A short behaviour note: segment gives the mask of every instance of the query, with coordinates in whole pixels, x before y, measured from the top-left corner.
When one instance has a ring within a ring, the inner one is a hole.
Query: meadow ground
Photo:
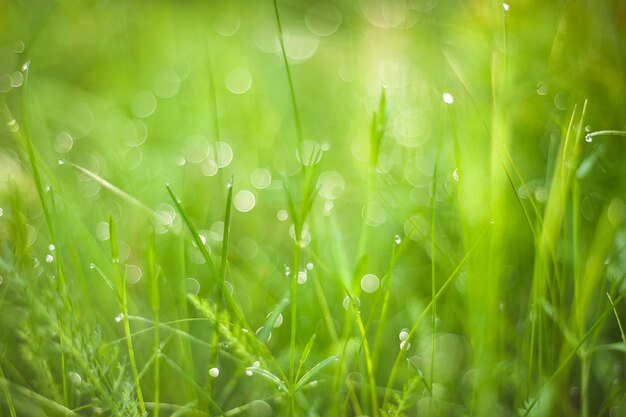
[[[0,3],[0,416],[527,416],[626,416],[626,222],[626,3],[620,0],[489,1],[427,0],[132,1],[18,0]]]

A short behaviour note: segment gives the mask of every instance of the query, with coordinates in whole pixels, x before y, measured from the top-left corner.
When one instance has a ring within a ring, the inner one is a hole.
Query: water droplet
[[[209,370],[209,375],[214,378],[217,378],[219,376],[220,370],[216,367],[214,367]]]
[[[229,91],[234,94],[243,94],[249,91],[252,85],[252,77],[250,73],[247,69],[243,68],[238,68],[230,71],[226,78],[226,86]]]
[[[27,71],[29,69],[30,61],[27,61],[22,65],[21,70],[23,71]]]
[[[453,173],[453,177],[456,182],[459,182],[459,177],[458,168],[454,169]]]
[[[134,116],[142,118],[148,117],[154,113],[156,109],[157,104],[155,96],[149,90],[144,90],[137,93],[133,98],[131,102],[131,110]]]
[[[362,217],[368,216],[364,220],[371,226],[378,226],[382,224],[387,221],[388,216],[387,211],[384,205],[377,201],[372,201],[368,203],[367,207],[364,207],[362,211]]]
[[[55,249],[55,245],[53,244],[49,244],[48,248],[50,251],[54,251]]]
[[[123,313],[119,313],[119,314],[115,316],[115,323],[116,321],[118,323],[122,321],[124,317]]]
[[[241,258],[246,259],[252,259],[258,254],[259,248],[258,244],[254,239],[248,238],[243,238],[237,242],[236,249],[237,253]]]
[[[282,209],[277,212],[277,217],[279,221],[286,221],[288,218],[288,214],[286,210],[282,210]]]
[[[291,273],[291,268],[289,266],[285,265],[284,266],[284,272],[285,276],[289,276]]]
[[[584,129],[587,133],[591,132],[592,128],[591,125],[586,125]]]
[[[3,277],[4,276],[0,275],[0,285],[2,285],[3,281]]]
[[[329,36],[336,32],[342,21],[342,15],[338,8],[328,3],[317,3],[308,8],[305,14],[305,23],[308,29],[314,34],[318,36]]]
[[[99,240],[103,241],[107,241],[109,238],[109,224],[106,222],[99,222],[96,227],[96,236]]]
[[[267,339],[263,342],[266,343],[270,341],[272,337],[272,333],[270,331],[267,336]],[[261,327],[256,330],[255,335],[258,335],[264,328],[265,327]]]
[[[342,175],[335,171],[328,171],[321,173],[317,181],[317,188],[320,196],[321,196],[327,200],[333,200],[337,198],[344,192],[346,184],[344,179]]]
[[[24,78],[22,73],[18,71],[16,71],[11,74],[11,85],[13,88],[17,88],[21,86],[23,83]]]
[[[374,292],[379,288],[380,282],[379,278],[376,275],[372,274],[367,274],[362,277],[361,282],[361,286],[362,290],[368,293],[372,293]]]
[[[232,161],[233,157],[233,152],[231,146],[226,142],[217,141],[209,149],[208,160],[214,161],[218,168],[224,168],[228,166]]]
[[[225,37],[231,36],[237,33],[240,27],[240,17],[234,12],[229,10],[223,12],[216,16],[213,22],[213,26],[216,32],[221,35]]]
[[[399,340],[402,342],[407,341],[409,337],[409,333],[408,329],[402,329],[399,334]]]
[[[194,278],[186,278],[184,281],[184,285],[185,291],[189,294],[196,295],[199,293],[200,289],[200,285],[199,281]]]
[[[309,269],[309,271],[314,269],[314,264],[310,262],[308,264],[307,262],[306,268],[308,271]]]
[[[139,266],[132,264],[127,264],[125,267],[125,278],[127,283],[132,285],[136,284],[141,280],[142,276],[142,271]]]
[[[402,241],[401,237],[399,236],[401,235],[396,234],[394,238],[394,241],[396,245],[400,245]]]
[[[306,283],[308,278],[307,275],[306,271],[299,271],[297,275],[297,280],[298,284],[302,284]]]
[[[176,165],[180,166],[184,166],[186,164],[186,160],[185,157],[178,155],[175,160]]]
[[[280,327],[283,323],[284,319],[282,315],[282,314],[279,313],[277,317],[275,323],[274,321],[273,327],[276,328]],[[269,313],[266,317],[269,319],[272,313]]]
[[[333,201],[329,200],[328,200],[324,202],[324,208],[323,213],[325,216],[329,216],[331,214],[333,207],[334,209],[334,205]]]
[[[509,11],[510,7],[508,3],[502,3],[502,7],[505,12]]]
[[[245,375],[248,376],[253,376],[253,372],[251,370],[247,369],[245,371]]]
[[[400,344],[400,350],[406,350],[410,349],[411,345],[411,344],[406,341],[401,341]],[[405,347],[406,345],[406,349]]]
[[[446,92],[442,95],[443,102],[446,104],[451,104],[454,102],[454,98],[450,93]]]
[[[19,130],[19,126],[16,120],[14,118],[8,122],[7,125],[10,131],[12,132],[16,132]]]
[[[96,268],[96,267],[95,263],[90,263],[89,266],[90,269],[92,270]]]
[[[585,141],[589,143],[591,143],[593,141],[592,136],[591,134],[587,134],[585,137]]]
[[[23,52],[25,48],[25,45],[23,41],[18,41],[14,44],[13,48],[13,52],[18,53],[18,54]]]
[[[64,165],[65,161],[61,159],[62,160],[58,160],[58,165]]]
[[[297,149],[296,154],[296,158],[302,165],[307,166],[311,166],[317,164],[321,160],[322,154],[322,150],[321,146],[318,142],[310,140],[304,140]]]
[[[272,178],[271,174],[269,170],[264,168],[257,168],[251,173],[250,177],[250,181],[253,186],[258,189],[264,189],[268,187],[271,183]]]
[[[2,208],[0,206],[0,218],[2,216],[4,212]]]
[[[78,373],[71,371],[68,374],[68,376],[71,382],[75,385],[80,385],[82,382],[82,377]]]
[[[294,61],[294,63],[304,62],[312,57],[317,51],[320,42],[319,37],[315,36],[307,29],[294,29],[290,30],[286,30],[285,37],[285,51],[290,61]]]
[[[169,69],[164,71],[158,76],[154,78],[153,85],[153,90],[156,95],[161,98],[170,98],[175,96],[179,92],[180,88],[180,84],[181,80],[179,74],[173,70]]]
[[[549,92],[549,87],[547,83],[543,81],[542,81],[537,84],[536,89],[537,94],[543,96],[547,95]]]
[[[245,190],[241,190],[236,194],[234,198],[233,203],[236,209],[241,212],[248,212],[252,210],[256,204],[256,200],[254,195],[251,191]]]
[[[46,255],[45,260],[48,264],[49,263],[53,262],[54,258],[52,255],[48,254],[49,255]]]

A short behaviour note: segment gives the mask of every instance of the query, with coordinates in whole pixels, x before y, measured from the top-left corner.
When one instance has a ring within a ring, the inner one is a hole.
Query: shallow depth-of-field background
[[[425,0],[134,1],[17,0],[0,3],[0,416],[462,416],[626,416],[626,202],[626,3],[620,0],[491,1]]]

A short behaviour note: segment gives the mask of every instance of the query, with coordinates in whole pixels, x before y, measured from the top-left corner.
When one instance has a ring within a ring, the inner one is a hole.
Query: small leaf
[[[313,347],[316,336],[315,332],[311,337],[307,343],[307,344],[304,349],[300,359],[298,369],[296,373],[296,380],[297,380],[304,364],[309,355],[312,348]]]
[[[296,392],[300,389],[310,380],[316,375],[324,368],[330,364],[338,360],[340,355],[334,355],[320,362],[305,374],[300,379],[297,383],[293,391]]]

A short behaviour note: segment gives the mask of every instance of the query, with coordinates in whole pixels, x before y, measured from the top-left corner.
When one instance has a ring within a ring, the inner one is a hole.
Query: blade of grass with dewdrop
[[[136,391],[139,404],[140,413],[145,414],[146,410],[141,385],[137,368],[128,315],[128,308],[127,297],[124,274],[120,271],[119,260],[119,251],[117,241],[116,226],[112,216],[109,217],[109,234],[111,245],[111,252],[113,261],[113,265],[116,278],[116,283],[120,301],[120,305],[122,312],[122,318],[131,368],[135,384]]]
[[[149,368],[154,368],[155,377],[161,371],[156,368],[160,365],[159,357],[163,349],[170,341],[172,336],[169,336],[154,349],[150,356],[146,361],[143,367],[139,372],[139,379],[143,380],[145,375],[151,369]],[[155,386],[154,399],[154,415],[157,415],[159,412],[159,398],[158,389],[159,385],[157,383]],[[157,327],[158,326],[154,326],[153,329]]]
[[[326,367],[332,363],[337,361],[340,357],[338,355],[334,355],[327,358],[318,363],[300,378],[297,383],[293,389],[294,393],[301,389],[316,375],[322,370]],[[377,416],[377,412],[373,414]]]
[[[430,237],[431,251],[430,255],[431,261],[431,332],[431,368],[430,372],[431,390],[432,392],[432,384],[434,379],[435,359],[436,327],[437,297],[436,282],[436,223],[436,198],[438,182],[438,167],[440,162],[441,152],[443,141],[443,118],[442,116],[439,136],[433,169],[433,176],[431,203],[431,224]],[[430,398],[430,410],[433,406],[433,395]]]
[[[435,300],[438,300],[449,286],[453,283],[458,274],[461,270],[487,233],[490,225],[488,225],[482,232],[446,280],[436,293]],[[398,371],[402,356],[408,347],[408,343],[407,342],[401,350],[397,354],[388,379],[383,402],[383,409],[388,405],[388,398],[392,390],[396,375]],[[432,308],[433,299],[424,309],[409,331],[407,341],[411,339],[415,334],[418,326]]]
[[[286,377],[278,365],[276,360],[266,346],[258,340],[255,334],[244,328],[239,328],[239,332],[235,331],[234,333],[230,331],[229,326],[237,326],[233,323],[222,322],[220,331],[222,335],[228,339],[231,343],[235,344],[245,350],[247,359],[250,360],[255,356],[264,358],[268,363],[271,363],[278,373],[286,380]],[[188,295],[187,298],[195,308],[211,321],[215,322],[215,313],[205,300],[201,300],[196,296]],[[240,337],[242,337],[249,343],[241,343]],[[247,351],[249,347],[252,351]],[[222,352],[224,355],[226,352]]]
[[[158,218],[156,213],[142,202],[93,172],[79,165],[67,160],[60,160],[59,165],[68,165],[97,183],[117,196],[125,200],[135,206],[139,208],[144,212],[154,218]]]
[[[258,340],[263,343],[267,342],[271,331],[274,326],[279,315],[282,313],[289,303],[289,298],[283,298],[276,306],[268,316],[265,322],[260,331],[257,335]]]
[[[600,131],[596,131],[588,133],[585,137],[586,141],[591,141],[593,137],[598,136],[626,136],[626,131],[614,130],[602,130]]]
[[[222,281],[220,285],[223,285],[223,278],[220,272],[202,241],[198,232],[178,198],[174,194],[169,185],[165,186],[176,208],[181,215],[185,224],[190,232],[195,243],[212,272],[218,280]],[[244,328],[248,329],[250,328],[240,308],[228,290],[223,292],[231,309]]]
[[[173,360],[163,353],[161,353],[161,358],[175,371],[180,375],[195,388],[200,395],[205,399],[214,407],[218,410],[218,413],[223,414],[223,412],[219,406],[207,393],[195,380],[195,379],[186,372]]]
[[[278,388],[282,390],[283,392],[287,393],[288,391],[287,387],[284,381],[283,381],[278,377],[272,373],[265,369],[255,366],[247,367],[246,370],[252,372],[252,373],[260,376],[270,382]]]
[[[28,61],[26,71],[24,71],[22,106],[22,110],[23,118],[22,123],[24,132],[22,144],[25,144],[33,175],[38,196],[43,210],[44,216],[53,246],[58,249],[58,242],[54,226],[48,205],[46,201],[43,183],[40,175],[39,168],[30,132],[29,121],[30,112],[28,96],[29,88],[29,75],[30,64]],[[60,253],[57,250],[56,263],[56,267],[58,278],[58,289],[65,306],[68,306],[71,313],[73,310],[73,304],[67,291],[67,282]],[[68,385],[65,352],[62,348],[60,353],[61,371],[61,376],[63,391],[64,404],[69,406],[69,390]],[[65,325],[59,316],[58,325],[61,330]],[[11,118],[13,117],[8,109],[5,104],[5,108]],[[15,118],[11,119],[16,123]],[[61,344],[63,347],[63,340]]]
[[[225,296],[224,292],[226,291],[225,284],[228,252],[230,232],[231,213],[233,196],[233,177],[231,177],[227,185],[228,190],[225,210],[223,231],[222,246],[220,269],[220,277],[218,281],[218,290],[215,321],[212,337],[212,343],[213,347],[211,351],[207,373],[210,373],[210,369],[217,367],[218,351],[218,347],[220,336],[220,327],[218,323],[221,321],[222,310]],[[212,396],[213,390],[213,378],[207,378],[208,384],[209,395]]]
[[[90,265],[90,269],[94,270],[98,273],[97,274],[107,285],[113,291],[117,297],[120,295],[116,292],[114,284],[112,282],[104,272],[101,268],[98,267],[95,263],[91,263]],[[118,298],[118,302],[122,300]]]
[[[209,321],[209,319],[199,318],[192,319],[183,319],[159,323],[159,328],[164,331],[187,341],[191,342],[199,347],[211,349],[213,345],[211,343],[199,338],[184,330],[173,326],[174,324],[178,324],[195,321]],[[135,338],[140,335],[153,331],[156,324],[154,321],[141,317],[131,315],[129,318],[130,321],[136,321],[148,324],[151,326],[150,327],[131,333],[131,338]],[[225,356],[237,363],[244,364],[242,360],[229,352],[222,349],[221,353]],[[105,347],[106,347],[126,341],[125,337],[121,337],[103,345]]]

